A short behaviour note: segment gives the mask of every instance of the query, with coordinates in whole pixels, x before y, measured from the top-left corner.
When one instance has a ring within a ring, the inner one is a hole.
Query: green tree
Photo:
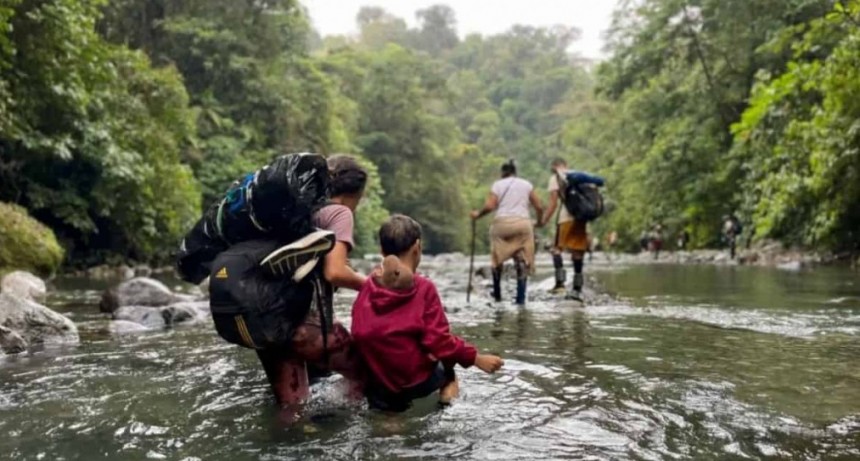
[[[778,53],[785,45],[790,46],[792,57],[785,71],[778,74],[762,73],[753,90],[751,101],[740,122],[733,127],[736,141],[735,155],[750,187],[744,195],[745,209],[752,216],[759,236],[777,238],[787,242],[834,249],[857,249],[860,238],[860,77],[860,1],[838,3],[832,12],[801,26],[785,29],[785,34],[795,40],[773,42]]]
[[[335,116],[333,88],[328,78],[318,70],[313,59],[307,55],[306,40],[312,33],[304,12],[296,0],[280,0],[269,2],[222,0],[187,0],[168,2],[145,0],[116,0],[109,6],[101,28],[103,34],[111,40],[145,50],[157,63],[173,63],[183,75],[193,106],[199,113],[197,129],[199,140],[185,158],[202,184],[206,204],[216,199],[234,179],[266,163],[279,153],[307,151],[326,153],[344,150],[350,146]]]
[[[392,212],[409,214],[422,222],[426,230],[425,244],[429,252],[447,251],[464,247],[465,209],[458,180],[459,174],[445,159],[457,140],[456,127],[443,117],[427,110],[446,97],[444,81],[431,65],[413,52],[392,44],[379,52],[342,50],[327,57],[323,70],[339,79],[344,96],[353,101],[358,115],[352,128],[356,144],[364,155],[377,165],[385,195],[383,201],[384,207]]]
[[[94,0],[22,0],[0,10],[4,21],[0,43],[0,67],[15,71],[3,73],[0,95],[0,198],[25,205],[35,217],[52,227],[70,249],[73,260],[98,260],[110,253],[143,260],[164,257],[199,210],[199,191],[189,169],[180,164],[180,154],[188,145],[194,131],[194,115],[187,107],[188,98],[178,74],[171,68],[153,69],[145,55],[106,43],[94,30],[102,3]]]
[[[729,154],[734,140],[729,127],[741,118],[756,72],[778,70],[785,62],[786,56],[762,51],[762,47],[781,29],[802,23],[825,12],[830,2],[809,0],[747,2],[738,0],[720,1],[651,0],[643,2],[625,2],[617,12],[610,35],[612,57],[598,68],[597,81],[599,98],[609,100],[612,109],[598,118],[604,125],[591,132],[608,131],[617,139],[605,139],[592,149],[600,155],[618,208],[604,223],[619,230],[629,240],[656,221],[687,226],[693,233],[694,245],[714,244],[718,241],[720,216],[739,209],[745,185],[739,178],[738,165]],[[584,144],[583,137],[590,135],[569,130],[565,143]]]
[[[459,41],[456,30],[456,16],[454,10],[445,5],[434,5],[427,8],[416,11],[416,17],[419,23],[419,28],[414,39],[414,44],[415,48],[426,51],[434,56],[440,56],[445,52],[455,47]]]

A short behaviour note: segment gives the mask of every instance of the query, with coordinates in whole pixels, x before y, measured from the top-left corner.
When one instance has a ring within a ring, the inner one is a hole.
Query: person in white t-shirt
[[[493,296],[496,302],[501,301],[501,277],[503,265],[506,260],[514,258],[517,275],[517,283],[516,304],[524,304],[526,299],[526,287],[528,275],[533,272],[535,250],[533,226],[529,206],[534,208],[538,223],[543,215],[543,207],[531,183],[516,176],[516,167],[512,159],[501,167],[501,179],[494,183],[483,208],[472,212],[471,217],[474,221],[495,210],[495,216],[490,229],[490,238],[492,249]]]

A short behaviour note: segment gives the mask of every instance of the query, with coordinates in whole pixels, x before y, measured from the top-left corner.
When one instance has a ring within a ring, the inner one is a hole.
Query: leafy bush
[[[64,253],[63,248],[59,245],[53,232],[43,224],[29,216],[26,210],[20,206],[0,202],[0,272],[10,269],[20,269],[47,275],[54,273],[63,261]]]

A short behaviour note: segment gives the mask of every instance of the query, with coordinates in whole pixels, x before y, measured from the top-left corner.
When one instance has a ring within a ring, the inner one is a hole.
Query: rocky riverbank
[[[731,258],[728,249],[707,249],[684,251],[662,251],[656,256],[651,252],[629,253],[597,251],[586,256],[586,260],[602,265],[675,264],[688,265],[744,265],[766,267],[775,267],[788,270],[793,270],[820,265],[843,264],[852,264],[852,254],[832,254],[785,247],[777,242],[763,242],[748,249],[738,249],[735,259]],[[468,264],[469,257],[460,253],[452,253],[423,257],[422,266],[438,267]],[[378,255],[366,255],[364,259],[354,263],[355,267],[361,270],[368,270],[379,261]],[[539,252],[536,258],[537,268],[552,267],[551,256],[546,252]],[[475,259],[475,267],[479,272],[489,270],[489,255],[477,255]],[[857,266],[860,261],[854,261]]]
[[[209,317],[209,304],[203,289],[194,286],[186,293],[174,292],[160,281],[144,277],[134,277],[117,283],[102,293],[98,309],[109,318],[107,330],[114,334],[123,334],[162,329],[179,325],[194,324],[207,321]],[[0,280],[0,355],[22,353],[45,345],[75,344],[80,341],[77,325],[69,318],[43,305],[48,297],[48,287],[43,280],[28,272],[16,271],[8,274]],[[111,270],[115,279],[123,277],[119,271]]]
[[[735,259],[731,258],[728,249],[715,249],[684,251],[669,251],[661,252],[657,258],[653,253],[643,252],[635,255],[631,254],[605,255],[609,258],[624,263],[649,263],[690,264],[741,265],[768,267],[775,267],[788,270],[798,270],[802,268],[820,265],[841,264],[852,264],[852,256],[848,254],[838,255],[785,247],[777,242],[764,242],[749,248],[738,249]]]

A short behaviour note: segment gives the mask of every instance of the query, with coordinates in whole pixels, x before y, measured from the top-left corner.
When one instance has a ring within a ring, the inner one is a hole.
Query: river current
[[[107,320],[97,309],[99,294],[109,283],[67,278],[56,279],[47,305],[75,320],[81,332],[80,345],[54,347],[0,360],[0,458],[34,460],[147,459],[196,460],[479,459],[483,460],[556,459],[860,459],[860,274],[847,269],[824,268],[789,271],[769,268],[624,264],[597,256],[588,269],[600,293],[584,308],[547,295],[553,280],[544,266],[533,281],[527,307],[489,303],[485,279],[478,279],[479,292],[466,304],[467,260],[448,257],[429,261],[424,270],[435,280],[446,305],[453,330],[486,351],[504,356],[507,366],[494,376],[472,369],[459,371],[462,396],[449,408],[439,410],[433,397],[417,402],[409,412],[394,417],[369,411],[363,403],[347,400],[339,377],[328,378],[315,385],[303,418],[291,427],[282,424],[255,354],[221,341],[209,324],[126,335],[110,334]],[[348,325],[352,295],[338,295],[336,316]],[[506,282],[510,298],[513,280]]]

